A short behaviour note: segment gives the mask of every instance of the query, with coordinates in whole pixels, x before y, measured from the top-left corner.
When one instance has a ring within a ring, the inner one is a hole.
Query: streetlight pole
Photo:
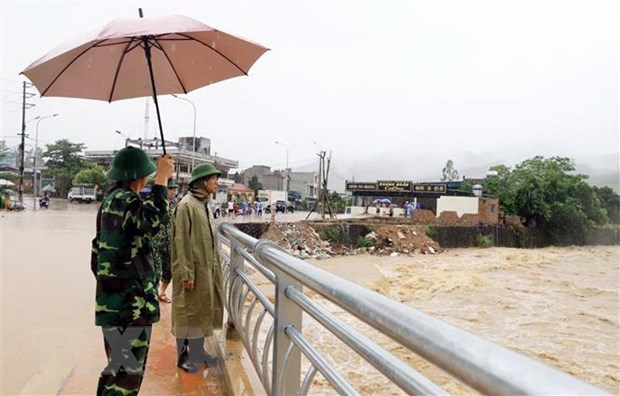
[[[42,116],[38,116],[38,118],[35,130],[36,130],[35,135],[35,146],[33,160],[33,207],[36,212],[37,209],[37,172],[36,159],[38,148],[38,133],[39,123],[44,119],[48,118],[52,118],[58,116],[58,113],[54,113],[56,114],[40,117]]]
[[[130,139],[131,138],[127,135],[118,130],[115,130],[116,133],[120,135],[125,137],[126,138],[125,143],[125,147],[127,147]]]
[[[195,162],[196,142],[196,125],[197,113],[196,108],[193,102],[190,100],[186,98],[181,97],[175,94],[172,94],[172,96],[178,99],[188,102],[192,105],[194,111],[193,118],[193,143],[192,148],[191,167],[190,172],[193,171]]]
[[[285,170],[286,180],[286,188],[285,190],[287,194],[287,199],[288,201],[289,185],[289,148],[286,144],[276,141],[274,143],[282,146],[285,147],[286,151],[286,166]]]

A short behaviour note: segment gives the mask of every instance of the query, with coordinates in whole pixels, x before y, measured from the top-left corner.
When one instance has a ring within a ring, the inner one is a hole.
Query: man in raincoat
[[[216,363],[216,358],[208,355],[204,348],[205,337],[212,336],[214,329],[222,326],[224,297],[221,264],[217,250],[216,231],[214,225],[213,214],[209,204],[210,196],[217,191],[219,177],[222,173],[210,164],[204,164],[195,168],[192,173],[188,192],[178,204],[175,210],[172,226],[172,262],[173,284],[172,315],[172,333],[177,338],[178,367],[189,373],[197,372],[197,364],[204,364],[210,365]]]

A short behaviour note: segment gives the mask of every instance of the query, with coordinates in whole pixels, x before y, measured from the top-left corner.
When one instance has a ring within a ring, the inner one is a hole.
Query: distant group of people
[[[393,209],[396,205],[391,204],[387,203],[381,203],[379,202],[375,204],[375,214],[380,215],[392,217],[394,216],[394,209]],[[412,217],[415,210],[423,208],[419,202],[413,203],[414,202],[405,201],[403,205],[403,211],[404,211],[403,215],[406,217]],[[368,206],[366,209],[366,213],[368,213]]]
[[[193,170],[188,191],[176,206],[172,203],[177,187],[171,178],[175,165],[171,156],[163,155],[155,167],[141,148],[127,147],[116,153],[107,177],[115,182],[104,199],[97,215],[95,237],[92,242],[91,269],[96,279],[96,292],[95,325],[101,326],[108,363],[100,374],[97,395],[136,395],[141,386],[150,345],[152,325],[160,319],[159,303],[172,303],[172,334],[176,338],[177,352],[177,367],[189,373],[197,373],[199,365],[213,365],[218,360],[204,350],[205,338],[213,335],[213,330],[222,326],[224,290],[212,210],[209,204],[209,196],[217,190],[220,172],[210,164],[200,165]],[[156,172],[154,184],[149,195],[142,199],[138,194],[146,185],[148,176]],[[172,282],[172,299],[165,294]]]
[[[232,200],[227,203],[227,214],[234,217],[238,215],[243,216],[248,216],[253,215],[257,217],[262,217],[264,208],[261,202],[257,200],[253,203],[249,203],[244,199],[240,205],[236,202]]]
[[[404,212],[405,217],[412,217],[415,210],[421,209],[421,206],[419,202],[416,202],[415,206],[412,202],[406,201],[403,207],[405,214]]]

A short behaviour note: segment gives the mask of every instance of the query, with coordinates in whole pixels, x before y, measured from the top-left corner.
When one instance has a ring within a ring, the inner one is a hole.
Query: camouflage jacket
[[[169,223],[160,227],[159,231],[155,234],[151,240],[153,259],[156,271],[156,286],[161,281],[170,283],[171,279],[171,233],[170,228],[173,217],[173,214],[175,205],[169,204],[168,214],[170,219]]]
[[[97,233],[92,242],[91,270],[97,279],[95,323],[100,326],[139,326],[151,324],[159,320],[159,309],[151,249],[150,238],[161,226],[169,222],[166,186],[155,185],[149,198],[142,201],[138,195],[129,189],[119,188],[110,193],[101,204],[97,218]]]

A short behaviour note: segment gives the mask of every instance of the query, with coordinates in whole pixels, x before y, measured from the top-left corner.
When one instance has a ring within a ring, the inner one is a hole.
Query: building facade
[[[258,182],[262,185],[262,189],[269,190],[274,190],[285,191],[287,186],[286,181],[287,175],[289,184],[288,193],[297,192],[300,200],[308,198],[316,198],[319,184],[319,177],[318,172],[297,172],[282,170],[276,170],[272,171],[270,167],[262,165],[255,165],[242,172],[244,185],[249,185],[253,177],[257,178]]]
[[[255,165],[243,171],[243,183],[248,186],[253,177],[256,177],[263,189],[270,190],[277,190],[284,191],[286,186],[285,181],[285,174],[279,171],[274,171],[272,172],[270,167],[262,165]]]
[[[191,176],[192,169],[201,164],[208,163],[212,164],[222,172],[221,183],[222,186],[232,185],[232,181],[228,182],[228,174],[230,170],[238,167],[238,161],[225,158],[211,154],[211,140],[206,138],[197,137],[195,143],[196,151],[193,151],[194,145],[193,137],[181,137],[177,142],[165,141],[166,153],[170,154],[176,161],[176,174],[175,178],[180,191],[185,191]],[[146,140],[140,139],[133,140],[127,138],[125,146],[133,146],[142,148],[151,160],[155,162],[163,153],[160,139],[155,138]],[[108,170],[114,157],[119,150],[87,150],[84,158]]]
[[[290,172],[289,193],[293,191],[299,192],[301,200],[309,198],[317,198],[317,191],[319,183],[319,177],[318,172]]]

